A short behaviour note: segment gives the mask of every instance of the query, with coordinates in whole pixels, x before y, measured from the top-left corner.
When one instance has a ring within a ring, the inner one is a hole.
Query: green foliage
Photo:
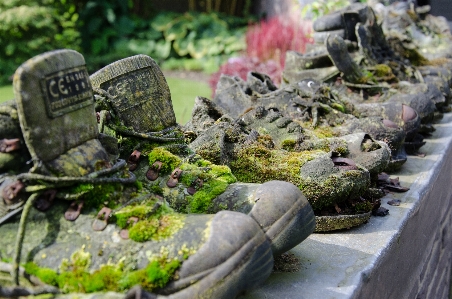
[[[80,36],[77,30],[76,25],[78,18],[75,5],[63,1],[51,0],[5,0],[0,2],[0,85],[8,83],[16,68],[22,63],[30,58],[43,52],[60,48],[70,48],[78,50],[80,43]]]
[[[225,18],[215,13],[203,13],[193,12],[181,14],[172,12],[161,12],[148,21],[129,14],[123,4],[114,4],[118,2],[102,1],[88,2],[85,9],[81,14],[83,38],[83,48],[87,54],[88,65],[93,71],[117,59],[132,55],[141,54],[149,55],[158,61],[163,61],[173,58],[184,58],[183,64],[167,64],[170,69],[204,70],[206,64],[209,71],[213,72],[231,55],[245,49],[244,33],[246,26],[245,19],[230,17]],[[212,57],[221,57],[221,59],[209,59]]]
[[[350,5],[350,0],[317,0],[313,2],[308,4],[303,7],[301,12],[303,17],[307,15],[312,15],[312,19],[314,20],[320,17],[328,14],[334,11],[339,9],[344,8]]]

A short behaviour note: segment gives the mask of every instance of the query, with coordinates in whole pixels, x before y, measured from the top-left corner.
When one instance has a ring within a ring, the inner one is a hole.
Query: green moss
[[[104,265],[94,272],[90,273],[86,265],[90,264],[90,255],[83,250],[83,248],[71,257],[71,261],[62,264],[60,273],[48,268],[42,268],[32,262],[25,264],[24,267],[27,273],[35,276],[45,283],[59,288],[64,293],[89,293],[103,291],[110,291],[121,292],[130,288],[138,284],[149,291],[164,287],[171,280],[175,278],[176,274],[182,263],[178,258],[169,258],[166,252],[152,258],[146,268],[133,271],[124,271],[123,267],[121,263],[113,265]],[[183,246],[180,251],[182,260],[187,258],[194,253]],[[89,256],[89,260],[87,263],[85,256]]]
[[[125,275],[123,279],[121,279],[120,284],[121,289],[128,289],[138,284],[139,285],[148,290],[151,290],[164,287],[172,278],[173,280],[176,270],[181,266],[181,262],[177,259],[168,259],[164,256],[151,261],[146,268],[135,271]]]
[[[299,187],[310,203],[314,210],[319,210],[327,206],[331,206],[336,203],[344,201],[351,197],[355,197],[358,196],[366,191],[368,187],[369,180],[365,173],[355,170],[350,170],[338,175],[334,174],[330,175],[326,178],[323,178],[321,181],[316,178],[309,177],[300,180],[300,184]]]
[[[375,72],[374,70],[375,76],[380,77],[384,77],[393,75],[392,70],[388,65],[382,64],[378,64],[374,66]]]
[[[143,242],[151,240],[156,240],[156,241],[171,237],[173,235],[180,229],[184,226],[185,216],[181,214],[165,214],[158,217],[152,217],[139,221],[129,229],[129,238],[137,242]]]
[[[219,180],[215,179],[203,184],[201,189],[196,192],[189,201],[189,204],[188,208],[190,213],[205,213],[210,205],[212,200],[221,194],[225,191],[229,184],[229,183]]]
[[[74,187],[66,189],[66,192],[70,194],[76,194],[81,195],[80,198],[85,200],[85,207],[98,209],[106,205],[111,208],[115,208],[117,205],[117,201],[121,196],[123,188],[123,185],[116,183],[112,183],[108,184],[80,184]]]
[[[290,139],[286,139],[281,142],[281,148],[285,150],[290,151],[294,150],[296,144],[296,140]]]
[[[187,212],[192,213],[205,213],[210,205],[212,200],[224,192],[228,186],[228,185],[237,181],[236,177],[232,173],[230,168],[224,165],[216,165],[206,160],[198,158],[190,163],[185,163],[180,166],[183,171],[180,181],[186,186],[190,186],[198,179],[202,180],[202,186],[196,186],[197,190],[193,196],[187,196],[188,203]]]
[[[164,194],[163,193],[163,189],[157,184],[150,184],[149,186],[149,190],[155,194],[160,195]]]
[[[237,151],[231,164],[231,170],[240,182],[259,183],[263,183],[270,180],[281,180],[290,182],[298,186],[300,183],[300,167],[309,161],[315,158],[320,151],[312,151],[290,152],[283,150],[272,150],[258,143],[254,143],[253,145],[242,148]]]
[[[327,138],[332,137],[334,136],[333,129],[329,126],[318,126],[312,131],[315,135],[315,136],[322,139],[323,138]]]
[[[25,271],[29,274],[37,277],[43,282],[50,285],[58,285],[58,276],[57,272],[49,268],[41,268],[34,263],[33,262],[29,262],[24,265],[24,267]]]
[[[169,173],[171,172],[181,164],[182,160],[177,156],[171,153],[165,149],[160,147],[156,147],[158,148],[155,148],[149,153],[148,158],[149,164],[151,167],[154,163],[154,162],[158,161],[162,162],[162,166],[161,171],[163,173]]]
[[[354,208],[354,212],[357,213],[364,213],[369,212],[373,209],[373,205],[372,203],[368,201],[363,201],[365,202],[355,203]]]

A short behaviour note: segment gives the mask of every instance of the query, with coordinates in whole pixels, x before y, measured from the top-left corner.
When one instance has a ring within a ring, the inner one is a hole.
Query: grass
[[[5,86],[0,86],[0,103],[3,102],[10,100],[14,98],[13,88],[12,85],[9,85]]]
[[[191,114],[194,102],[196,96],[202,96],[210,98],[211,92],[209,85],[204,82],[200,82],[186,79],[172,78],[166,78],[171,92],[174,112],[178,123],[185,124],[191,118]],[[8,85],[0,87],[0,103],[14,98],[14,95],[12,85]]]

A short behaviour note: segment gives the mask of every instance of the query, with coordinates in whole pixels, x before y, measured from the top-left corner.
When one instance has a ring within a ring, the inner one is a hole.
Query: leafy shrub
[[[306,44],[312,43],[310,36],[311,24],[307,22],[302,22],[284,21],[278,17],[274,17],[267,21],[261,21],[259,24],[250,26],[247,31],[246,36],[246,42],[247,46],[246,51],[248,56],[257,58],[262,61],[273,60],[279,62],[282,68],[284,67],[285,52],[289,50],[293,50],[301,53],[305,51]]]
[[[113,5],[108,1],[101,1],[85,12],[80,17],[85,20],[84,30],[91,36],[84,45],[90,57],[87,59],[91,67],[99,68],[119,58],[137,54],[143,54],[148,55],[161,62],[170,60],[167,65],[172,69],[177,68],[177,64],[170,58],[185,58],[178,68],[193,70],[204,69],[203,65],[207,62],[208,68],[212,69],[211,65],[216,63],[216,69],[224,59],[219,61],[210,57],[226,57],[245,49],[244,33],[246,29],[246,23],[245,19],[221,16],[216,13],[206,13],[192,12],[183,14],[171,12],[161,12],[148,21],[137,17],[125,15],[123,11],[126,7],[119,8]]]
[[[328,14],[336,10],[346,7],[351,4],[349,0],[317,0],[312,2],[305,5],[302,10],[301,13],[304,17],[308,16],[314,20],[320,17]],[[362,0],[359,2],[367,2],[367,0]]]
[[[60,48],[66,48],[79,49],[80,40],[78,31],[76,29],[76,23],[78,16],[75,10],[75,6],[69,4],[64,8],[59,4],[63,1],[51,0],[4,0],[0,2],[0,85],[10,83],[11,77],[18,66],[30,58],[43,52]]]

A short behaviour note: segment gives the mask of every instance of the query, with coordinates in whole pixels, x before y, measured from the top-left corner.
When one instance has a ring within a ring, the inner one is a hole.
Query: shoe
[[[312,148],[304,148],[300,151],[286,150],[281,147],[285,145],[294,148],[299,144],[303,145],[302,136],[300,132],[301,127],[291,120],[274,111],[269,111],[263,108],[257,108],[250,111],[232,123],[226,121],[228,117],[220,117],[207,128],[199,129],[193,119],[206,119],[193,115],[190,125],[197,136],[189,145],[192,150],[203,157],[209,157],[217,163],[228,165],[233,173],[240,182],[257,183],[262,183],[269,180],[280,180],[290,182],[299,188],[309,201],[315,212],[325,207],[360,196],[366,191],[370,181],[370,176],[368,171],[351,160],[342,160],[339,156],[347,152],[347,147],[345,141],[340,139],[321,142],[312,141]],[[198,97],[195,101],[195,106],[193,110],[200,114],[204,111],[212,111],[214,104],[203,105],[209,100]],[[279,126],[280,138],[289,137],[284,140],[271,138]],[[211,114],[218,117],[218,113]],[[297,134],[301,139],[296,138]]]
[[[213,156],[204,157],[196,156],[184,141],[185,136],[189,136],[190,132],[172,123],[163,123],[157,128],[161,131],[156,132],[156,127],[149,127],[147,123],[153,123],[152,118],[156,115],[163,119],[165,111],[169,111],[172,120],[172,106],[169,98],[169,89],[163,75],[155,62],[149,56],[139,55],[121,60],[111,64],[91,75],[91,81],[98,95],[98,107],[107,108],[109,102],[116,102],[115,93],[110,86],[127,86],[124,82],[129,82],[129,78],[152,78],[161,85],[155,86],[148,82],[125,89],[121,102],[123,106],[129,107],[148,101],[148,95],[165,95],[154,101],[164,103],[164,107],[148,104],[139,120],[134,113],[124,113],[115,105],[111,105],[107,112],[111,118],[102,123],[102,127],[120,137],[120,155],[129,162],[129,170],[133,171],[143,188],[161,196],[177,211],[183,213],[216,213],[219,209],[213,209],[217,197],[224,193],[229,194],[237,189],[249,191],[243,195],[249,202],[249,210],[243,212],[253,215],[272,242],[272,248],[275,255],[283,253],[302,241],[314,230],[314,215],[308,201],[296,187],[289,188],[286,182],[272,182],[272,188],[287,191],[272,194],[265,184],[242,188],[227,166],[220,166],[219,160]],[[274,89],[274,85],[259,84],[259,82],[272,82],[269,78],[262,77],[263,81],[255,82],[255,88]],[[262,210],[261,206],[274,206],[274,213],[258,213],[252,214],[254,210]],[[266,189],[270,193],[266,197],[259,195],[261,199],[255,197]],[[236,210],[236,204],[224,206],[224,209]],[[156,88],[166,90],[159,94]],[[105,114],[104,110],[99,109],[98,114]],[[241,198],[237,197],[232,199],[240,202]],[[222,147],[219,143],[213,147]]]
[[[0,104],[0,174],[13,173],[27,171],[28,169],[26,162],[30,160],[30,156],[26,148],[21,131],[18,118],[17,107],[13,101],[9,101]]]
[[[0,211],[4,214],[5,207],[11,212],[19,204],[23,205],[22,217],[10,217],[0,222],[0,244],[2,260],[12,262],[13,286],[1,286],[0,293],[2,297],[18,294],[67,293],[110,291],[123,292],[138,284],[146,290],[177,298],[234,298],[238,293],[262,283],[271,273],[273,260],[270,241],[257,222],[250,216],[238,212],[222,211],[214,215],[182,215],[172,210],[164,200],[141,189],[133,174],[127,170],[125,161],[109,161],[110,156],[99,141],[91,86],[82,55],[73,50],[56,50],[38,55],[19,67],[14,76],[17,110],[24,140],[33,160],[33,168],[28,172],[2,176],[0,182]],[[39,278],[40,288],[20,285],[29,275]],[[22,277],[19,265],[26,255],[29,262],[23,265],[26,275]],[[94,213],[103,206],[100,214]],[[64,201],[76,199],[70,204]]]
[[[404,150],[399,148],[404,147],[404,141],[408,131],[410,137],[415,136],[420,124],[420,118],[410,107],[399,104],[385,104],[381,107],[377,103],[375,109],[367,109],[368,105],[362,105],[352,98],[354,94],[349,93],[344,88],[326,85],[314,80],[304,80],[264,94],[259,94],[248,87],[245,81],[223,75],[216,91],[213,102],[217,108],[211,107],[210,101],[198,98],[192,116],[194,122],[202,116],[203,122],[198,121],[198,126],[229,118],[243,118],[247,110],[254,109],[257,115],[260,108],[269,111],[274,110],[264,127],[271,127],[270,123],[277,119],[273,126],[277,129],[277,133],[271,135],[274,140],[283,140],[288,133],[283,133],[279,127],[285,127],[289,130],[297,131],[295,124],[298,122],[303,124],[303,129],[307,134],[312,130],[313,135],[327,132],[329,136],[341,136],[361,132],[368,133],[373,139],[387,143],[392,153],[391,169],[397,169],[406,161],[406,155],[402,157]],[[210,121],[204,116],[212,115]],[[278,113],[286,116],[281,118]],[[248,95],[244,90],[248,90]]]

